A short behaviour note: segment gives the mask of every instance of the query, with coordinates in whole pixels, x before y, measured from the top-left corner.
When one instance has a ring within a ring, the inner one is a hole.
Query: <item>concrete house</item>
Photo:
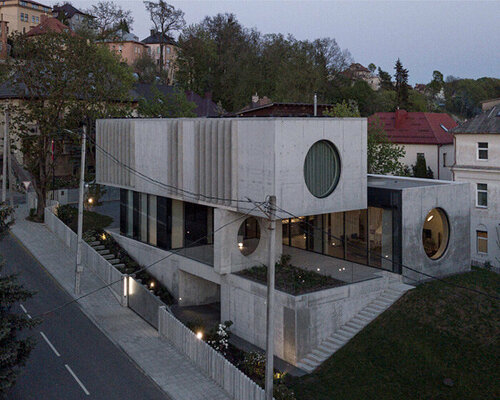
[[[488,262],[500,269],[500,105],[492,102],[491,108],[487,108],[483,113],[453,129],[455,141],[456,162],[452,169],[455,182],[470,182],[471,200],[471,253],[473,264],[482,265]]]
[[[42,16],[49,16],[53,9],[48,5],[41,4],[41,3],[29,0],[4,0],[0,2],[0,20],[8,22],[8,35],[15,32],[26,33],[33,27],[41,23],[42,19]]]
[[[453,135],[449,132],[458,125],[448,114],[444,113],[412,112],[408,112],[404,110],[397,110],[394,112],[378,112],[368,118],[370,123],[378,118],[383,125],[389,140],[394,143],[404,146],[406,153],[405,157],[401,161],[409,167],[415,164],[418,156],[424,156],[426,161],[427,166],[431,168],[435,179],[448,180],[452,180],[451,167],[454,162]]]
[[[367,175],[367,122],[365,118],[226,118],[221,119],[124,119],[100,120],[97,124],[97,143],[96,178],[99,184],[121,188],[120,230],[111,232],[129,254],[143,265],[157,263],[148,270],[168,288],[182,306],[220,303],[220,320],[232,320],[234,334],[261,348],[265,348],[266,285],[241,275],[242,270],[267,263],[269,238],[268,219],[261,209],[270,195],[276,196],[276,259],[287,253],[295,266],[334,278],[340,283],[336,286],[299,295],[276,291],[275,324],[275,355],[305,370],[312,370],[341,345],[330,338],[342,327],[357,318],[356,329],[360,329],[372,318],[366,309],[374,301],[376,313],[386,308],[408,288],[403,282],[412,284],[428,278],[419,272],[441,277],[470,268],[469,230],[470,212],[468,184],[431,180]]]

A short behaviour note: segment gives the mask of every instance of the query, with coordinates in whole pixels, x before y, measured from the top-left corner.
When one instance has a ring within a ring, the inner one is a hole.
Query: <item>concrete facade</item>
[[[253,207],[247,200],[262,202],[270,195],[275,195],[278,207],[296,215],[313,215],[322,213],[366,208],[366,169],[366,118],[326,118],[318,119],[296,118],[279,118],[245,119],[232,118],[228,119],[118,119],[97,121],[97,144],[116,159],[137,171],[163,184],[163,186],[140,178],[100,152],[96,156],[96,180],[101,184],[125,188],[137,191],[230,210],[236,212],[246,212]],[[304,162],[307,152],[314,143],[325,138],[337,147],[340,156],[342,172],[336,189],[327,198],[316,198],[309,191],[304,180]],[[256,216],[264,216],[257,208],[249,213]]]
[[[469,133],[457,134],[455,135],[456,151],[456,163],[453,168],[454,180],[458,182],[469,182],[469,194],[471,213],[471,220],[470,233],[472,262],[477,265],[483,265],[488,262],[500,269],[500,133],[483,133],[477,134]],[[486,184],[488,203],[486,207],[479,205],[477,201],[477,184]],[[477,231],[487,232],[487,252],[482,252],[478,247]],[[478,142],[488,143],[488,160],[482,160],[478,159]]]
[[[275,310],[274,315],[275,337],[275,354],[283,360],[295,365],[329,335],[349,320],[387,288],[390,282],[401,278],[393,274],[380,271],[378,279],[373,279],[352,285],[348,285],[296,296],[279,291],[275,291]],[[237,335],[262,348],[266,346],[266,286],[234,274],[229,274],[222,277],[221,286],[221,319],[234,321],[232,331]]]

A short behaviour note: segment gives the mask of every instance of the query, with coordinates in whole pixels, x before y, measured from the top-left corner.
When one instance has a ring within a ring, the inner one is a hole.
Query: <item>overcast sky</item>
[[[367,66],[371,62],[392,74],[395,61],[399,56],[405,67],[409,69],[410,84],[430,82],[433,70],[440,70],[445,76],[452,75],[464,78],[477,78],[485,76],[500,78],[500,1],[478,1],[463,2],[441,1],[365,1],[307,0],[298,1],[280,0],[254,1],[246,0],[172,0],[168,3],[183,10],[187,24],[197,23],[205,17],[227,12],[235,14],[240,23],[246,27],[254,27],[263,33],[290,33],[299,39],[313,39],[321,37],[334,37],[341,47],[349,49],[355,61]],[[141,0],[114,0],[124,8],[132,10],[134,18],[133,31],[141,40],[149,34],[150,22]],[[72,4],[78,8],[87,8],[98,0],[73,0]],[[47,1],[53,4],[57,1]]]

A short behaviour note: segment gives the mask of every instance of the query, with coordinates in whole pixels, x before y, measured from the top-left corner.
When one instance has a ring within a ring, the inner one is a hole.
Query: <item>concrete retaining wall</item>
[[[391,281],[400,279],[394,275],[380,271],[380,278],[297,296],[278,291],[275,292],[275,355],[295,365],[305,356],[342,325],[352,318],[385,290]],[[266,340],[266,286],[234,274],[228,274],[222,278],[221,287],[221,320],[229,320],[233,321],[232,331],[237,335],[261,348],[265,348]]]
[[[82,247],[82,263],[88,267],[107,285],[112,284],[108,287],[122,305],[126,306],[126,299],[124,295],[123,275],[106,260],[101,256],[89,245],[83,240]],[[77,234],[74,232],[60,220],[55,216],[56,204],[46,208],[44,217],[46,226],[53,232],[71,249],[76,252],[77,248]]]
[[[260,387],[228,361],[220,354],[203,341],[198,339],[193,332],[186,327],[164,308],[160,308],[159,313],[159,333],[173,343],[174,346],[185,355],[207,375],[223,388],[232,398],[240,400],[265,400],[265,393]]]

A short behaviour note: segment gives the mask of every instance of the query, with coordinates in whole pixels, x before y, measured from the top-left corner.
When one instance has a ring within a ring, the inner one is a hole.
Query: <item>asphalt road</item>
[[[150,379],[141,372],[125,353],[113,344],[83,313],[75,303],[44,317],[44,321],[29,333],[36,339],[37,343],[19,377],[16,385],[8,395],[8,399],[30,400],[87,399],[133,399],[164,400],[169,398]],[[20,273],[19,280],[27,289],[37,291],[36,295],[22,304],[17,311],[34,315],[47,311],[72,299],[49,274],[14,237],[9,235],[0,241],[0,253],[6,262],[2,273]]]

